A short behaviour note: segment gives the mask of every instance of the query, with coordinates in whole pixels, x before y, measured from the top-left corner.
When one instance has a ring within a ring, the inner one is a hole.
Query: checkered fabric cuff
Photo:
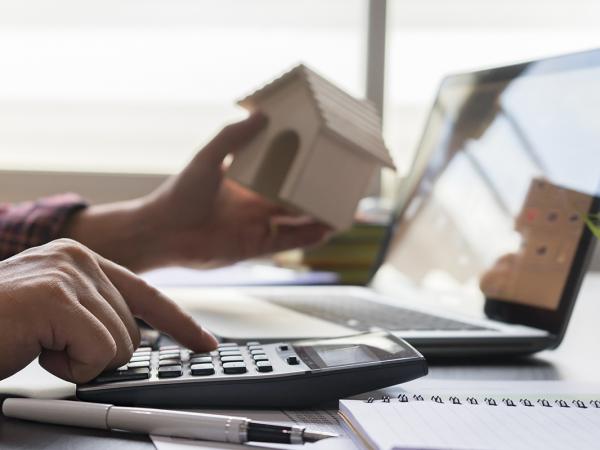
[[[86,202],[78,195],[71,193],[67,193],[16,204],[0,204],[0,260],[5,259],[31,247],[38,246],[60,237],[60,233],[71,215],[87,206]]]

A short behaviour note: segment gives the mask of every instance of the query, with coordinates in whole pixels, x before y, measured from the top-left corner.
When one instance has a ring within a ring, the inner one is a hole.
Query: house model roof
[[[239,101],[238,104],[251,109],[261,99],[270,95],[288,83],[299,80],[307,86],[312,95],[316,108],[320,115],[326,130],[353,147],[368,154],[377,160],[384,166],[394,168],[394,164],[383,141],[381,133],[381,119],[373,104],[369,101],[356,99],[307,67],[301,64]]]

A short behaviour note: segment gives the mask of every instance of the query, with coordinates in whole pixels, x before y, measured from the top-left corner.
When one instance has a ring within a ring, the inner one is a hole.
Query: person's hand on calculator
[[[212,335],[202,329],[192,318],[170,299],[125,268],[104,258],[77,242],[67,239],[60,239],[41,246],[32,248],[0,262],[0,365],[0,379],[10,375],[21,369],[38,356],[41,365],[50,372],[64,379],[77,383],[87,382],[104,370],[121,366],[127,362],[140,341],[140,334],[133,317],[141,318],[154,327],[170,335],[182,345],[195,351],[207,351],[216,347],[217,341]]]

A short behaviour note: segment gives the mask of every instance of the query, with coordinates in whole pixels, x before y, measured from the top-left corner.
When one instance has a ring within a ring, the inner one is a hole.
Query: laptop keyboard
[[[266,300],[272,303],[302,313],[316,317],[360,331],[369,331],[372,327],[376,327],[388,330],[425,331],[442,330],[446,331],[479,330],[488,330],[490,329],[470,324],[408,309],[370,302],[361,297],[343,296],[328,296],[326,299],[288,296],[284,298],[276,298],[270,297]]]

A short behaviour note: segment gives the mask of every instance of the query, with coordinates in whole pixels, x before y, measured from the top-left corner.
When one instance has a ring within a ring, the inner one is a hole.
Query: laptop
[[[388,237],[372,279],[367,286],[318,286],[193,289],[171,289],[168,293],[188,309],[207,328],[226,341],[286,341],[306,338],[343,336],[371,330],[387,330],[407,340],[427,356],[523,355],[560,345],[596,240],[592,231],[600,209],[598,190],[600,182],[600,49],[474,72],[449,75],[442,80],[423,132],[410,175],[400,184],[394,220],[390,223]]]

